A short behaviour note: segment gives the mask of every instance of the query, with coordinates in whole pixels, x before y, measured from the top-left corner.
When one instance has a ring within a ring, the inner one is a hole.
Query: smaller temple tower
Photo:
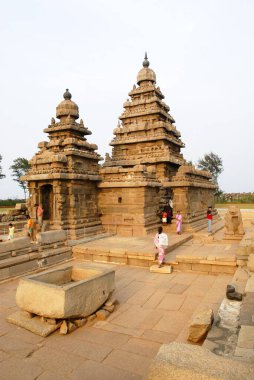
[[[44,211],[44,220],[47,220],[51,229],[64,229],[68,231],[69,238],[77,238],[99,232],[102,228],[98,210],[98,189],[97,184],[100,179],[98,162],[102,159],[95,151],[97,150],[97,145],[88,143],[85,136],[92,134],[85,126],[82,119],[78,122],[79,114],[79,109],[76,103],[71,100],[72,96],[67,88],[63,96],[64,100],[56,107],[56,117],[60,120],[57,123],[53,117],[50,124],[44,131],[49,137],[49,141],[43,141],[38,144],[40,151],[30,160],[31,168],[27,174],[23,179],[27,181],[30,194],[29,205],[29,212],[33,218],[36,218],[36,204],[42,204]]]

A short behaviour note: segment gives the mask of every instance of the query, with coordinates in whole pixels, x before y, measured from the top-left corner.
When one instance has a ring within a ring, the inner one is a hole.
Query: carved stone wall
[[[64,100],[57,107],[57,111],[56,116],[61,120],[57,123],[53,117],[51,123],[44,131],[49,134],[49,141],[40,142],[38,146],[40,150],[30,161],[31,169],[23,179],[27,181],[30,194],[30,198],[28,202],[29,213],[35,220],[36,216],[36,204],[42,204],[44,211],[43,219],[47,221],[51,229],[62,229],[67,230],[69,238],[76,238],[96,233],[102,230],[98,207],[98,188],[97,184],[100,179],[98,162],[102,158],[95,152],[97,145],[88,143],[85,136],[92,133],[85,127],[82,118],[79,123],[76,121],[79,117],[79,111],[78,107],[71,99],[71,95],[68,90],[64,95]]]
[[[104,229],[122,236],[142,236],[146,235],[150,232],[154,232],[159,225],[160,221],[158,214],[159,196],[159,184],[156,179],[154,170],[151,172],[147,171],[145,166],[140,165],[131,169],[119,168],[102,168],[100,172],[104,179],[99,185],[100,190],[99,197],[99,203],[101,214],[101,218]]]
[[[178,209],[183,216],[183,228],[190,231],[200,229],[205,227],[207,222],[206,219],[207,208],[211,205],[214,209],[214,194],[216,187],[211,181],[212,176],[208,172],[197,170],[192,166],[187,165],[180,167],[176,175],[173,177],[172,182],[164,183],[164,185],[169,187],[173,190],[174,207],[175,213]],[[218,211],[214,210],[214,216],[216,217]]]

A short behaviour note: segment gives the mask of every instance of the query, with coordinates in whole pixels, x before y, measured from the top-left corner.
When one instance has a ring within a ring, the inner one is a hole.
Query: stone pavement
[[[210,306],[216,312],[225,293],[226,285],[230,282],[232,275],[220,275],[216,276],[190,273],[174,273],[167,275],[152,273],[146,268],[113,265],[116,270],[116,289],[115,294],[119,303],[116,309],[106,321],[97,321],[91,326],[79,328],[68,336],[62,336],[57,332],[47,338],[43,338],[23,329],[6,322],[5,317],[16,310],[15,295],[18,279],[0,284],[0,380],[92,380],[147,379],[148,368],[163,343],[169,343],[173,341],[186,342],[188,322],[196,311]]]

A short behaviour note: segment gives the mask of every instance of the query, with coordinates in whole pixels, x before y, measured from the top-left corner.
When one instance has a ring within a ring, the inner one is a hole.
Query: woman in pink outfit
[[[177,234],[179,234],[180,235],[182,231],[182,216],[180,212],[181,211],[177,211],[176,218],[175,216],[176,220]]]
[[[168,238],[166,234],[164,233],[163,232],[163,228],[161,227],[158,228],[158,232],[155,236],[154,239],[154,243],[158,251],[158,261],[159,267],[161,267],[165,257],[165,249],[167,245],[168,247]]]

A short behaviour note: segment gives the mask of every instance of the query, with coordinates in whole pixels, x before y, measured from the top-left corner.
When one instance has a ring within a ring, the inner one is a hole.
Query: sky
[[[195,163],[207,153],[214,152],[222,158],[224,170],[219,177],[219,187],[226,192],[254,192],[253,164],[254,120],[254,52],[253,47],[254,25],[254,0],[107,0],[11,0],[1,2],[0,23],[0,84],[0,145],[1,165],[6,178],[0,180],[0,199],[23,197],[22,191],[13,180],[9,168],[17,157],[31,158],[38,150],[38,142],[49,140],[43,130],[50,122],[66,88],[72,93],[72,100],[78,104],[81,118],[92,133],[87,142],[98,144],[98,152],[104,157],[106,152],[112,152],[109,144],[113,137],[113,131],[123,110],[123,104],[136,81],[137,73],[141,69],[145,51],[148,55],[150,66],[156,73],[157,81],[173,116],[186,146],[182,151],[185,158]]]

